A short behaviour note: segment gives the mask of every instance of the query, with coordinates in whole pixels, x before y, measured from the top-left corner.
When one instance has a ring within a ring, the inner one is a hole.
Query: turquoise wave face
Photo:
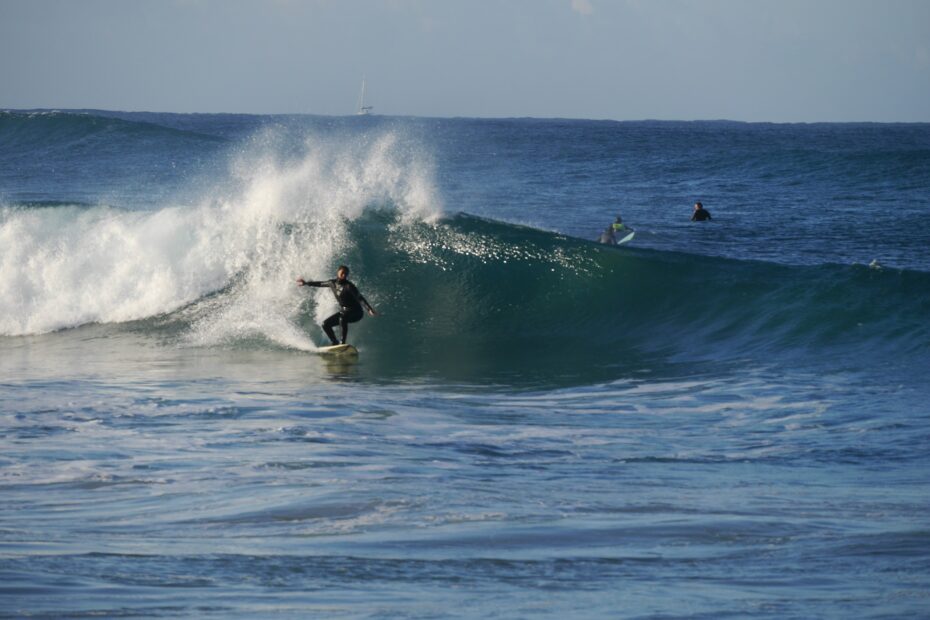
[[[627,372],[671,371],[712,359],[729,363],[804,360],[871,363],[866,356],[882,359],[910,357],[926,360],[930,347],[930,274],[865,266],[796,267],[622,247],[612,248],[535,229],[460,214],[436,224],[399,224],[384,212],[351,223],[349,237],[357,241],[345,256],[362,291],[384,314],[354,328],[358,344],[388,372],[399,367],[465,374],[481,369],[491,375],[526,374],[535,368],[543,375],[581,378],[588,373],[609,376],[619,368]],[[316,329],[308,315],[302,326],[309,331]]]

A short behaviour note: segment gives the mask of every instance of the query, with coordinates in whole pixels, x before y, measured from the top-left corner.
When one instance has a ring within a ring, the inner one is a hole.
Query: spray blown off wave
[[[288,346],[313,347],[292,325],[301,299],[290,287],[293,274],[327,269],[348,242],[346,223],[360,216],[366,208],[389,206],[404,220],[436,218],[441,209],[432,183],[429,163],[395,133],[363,137],[337,145],[310,139],[284,157],[276,146],[281,138],[270,130],[255,138],[247,153],[234,158],[231,176],[199,204],[133,212],[105,206],[1,207],[0,218],[0,335],[35,334],[92,323],[112,323],[144,319],[173,312],[225,288],[221,306],[191,325],[194,341],[209,344],[250,334],[263,335]]]

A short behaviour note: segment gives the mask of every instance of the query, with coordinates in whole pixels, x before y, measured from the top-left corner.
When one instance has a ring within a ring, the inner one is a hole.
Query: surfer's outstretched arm
[[[353,293],[357,300],[364,306],[370,316],[375,316],[379,314],[370,304],[360,292],[357,288],[353,286]]]
[[[368,302],[360,293],[359,298],[366,308],[370,316],[376,316],[379,314]]]
[[[298,278],[297,281],[298,286],[302,286],[323,287],[330,285],[330,281],[306,281],[302,278]]]

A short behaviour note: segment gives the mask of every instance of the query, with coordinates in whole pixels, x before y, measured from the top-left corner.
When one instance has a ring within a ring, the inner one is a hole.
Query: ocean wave
[[[769,355],[863,353],[897,356],[926,353],[930,347],[930,273],[859,265],[793,266],[630,247],[612,248],[556,233],[464,214],[445,215],[430,155],[395,126],[350,135],[295,134],[283,128],[265,127],[240,144],[199,201],[137,210],[70,200],[20,201],[0,208],[0,335],[17,336],[45,333],[90,324],[133,323],[133,329],[157,331],[190,346],[266,346],[311,351],[322,338],[317,324],[336,307],[326,290],[297,289],[294,278],[329,278],[339,263],[352,265],[354,279],[383,316],[355,327],[352,338],[387,366],[524,366],[547,358],[558,362],[561,372],[583,372],[593,363],[633,367],[652,355],[677,360],[765,358]],[[29,114],[5,113],[0,114],[0,139],[15,142],[19,131],[62,145],[100,131],[188,133],[129,120],[64,113]]]
[[[100,151],[125,150],[140,143],[149,148],[160,141],[177,143],[177,141],[223,142],[223,138],[200,132],[173,128],[140,120],[130,120],[84,113],[54,111],[28,112],[0,111],[0,153],[27,158],[50,155],[50,151],[73,154],[75,150],[93,150],[98,156]]]
[[[170,208],[151,213],[124,213],[110,208],[5,210],[0,217],[0,234],[14,251],[3,263],[3,332],[8,335],[35,333],[95,322],[136,321],[134,329],[168,331],[185,344],[200,346],[269,346],[313,351],[321,319],[336,309],[327,290],[296,288],[295,277],[326,279],[341,262],[353,266],[353,278],[383,316],[354,327],[353,340],[387,367],[421,366],[437,371],[462,365],[525,368],[529,364],[554,364],[581,372],[592,365],[633,365],[655,354],[685,363],[705,359],[767,359],[773,355],[824,356],[867,363],[865,355],[893,358],[930,352],[930,273],[856,265],[791,266],[623,247],[609,247],[551,232],[462,214],[437,219],[425,218],[402,192],[379,203],[365,196],[339,202],[338,209],[283,209],[287,194],[303,192],[278,178],[276,183],[255,188],[244,214],[230,207]]]
[[[313,349],[313,342],[293,324],[301,300],[292,281],[300,271],[326,271],[350,241],[346,226],[370,207],[388,204],[401,219],[429,220],[442,209],[431,179],[429,161],[422,161],[396,133],[385,132],[346,144],[313,142],[298,156],[279,157],[273,136],[256,137],[254,146],[232,159],[226,184],[192,205],[169,205],[142,211],[109,206],[8,204],[0,209],[0,335],[39,334],[91,323],[117,323],[149,319],[173,313],[199,301],[200,316],[190,327],[193,342],[210,344],[257,334],[287,347]],[[232,293],[216,298],[216,292],[227,289]]]
[[[579,362],[624,363],[641,353],[700,359],[704,357],[764,357],[770,353],[837,354],[838,348],[891,356],[930,351],[930,331],[924,318],[930,311],[930,273],[854,265],[788,266],[652,250],[607,247],[553,233],[459,214],[436,225],[394,226],[377,218],[356,222],[350,235],[355,244],[346,259],[360,266],[368,297],[385,308],[384,324],[364,332],[364,344],[390,350],[432,351],[431,360],[457,350],[461,356],[477,355],[518,365],[523,358],[550,355]]]

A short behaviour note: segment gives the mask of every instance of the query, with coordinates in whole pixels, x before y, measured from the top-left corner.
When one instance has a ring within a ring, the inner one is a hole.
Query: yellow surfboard
[[[340,356],[358,356],[358,351],[354,346],[347,344],[341,344],[337,345],[325,346],[317,349],[317,352],[323,355]]]

